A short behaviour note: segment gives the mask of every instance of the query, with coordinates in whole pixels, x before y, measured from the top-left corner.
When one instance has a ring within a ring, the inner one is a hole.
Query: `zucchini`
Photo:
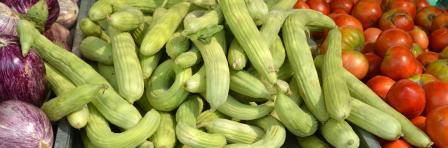
[[[205,43],[196,39],[190,38],[195,45],[199,50],[203,59],[204,63],[206,79],[206,90],[205,88],[206,94],[206,98],[205,98],[210,105],[212,109],[218,108],[226,102],[227,96],[229,91],[230,75],[228,65],[224,51],[219,43],[216,38],[217,37],[212,37],[208,43]]]
[[[18,24],[18,32],[26,33],[33,38],[32,46],[47,63],[52,66],[63,74],[77,86],[85,84],[106,84],[111,85],[88,64],[74,54],[54,44],[40,33],[31,23],[25,20],[21,20]],[[106,89],[103,95],[99,96],[99,99],[93,99],[92,102],[105,118],[113,124],[125,129],[133,127],[142,117],[136,108],[122,98],[112,89]],[[22,38],[21,40],[22,47],[31,47],[26,42],[22,42]]]
[[[257,28],[255,24],[251,18],[247,8],[243,0],[221,0],[219,4],[224,15],[227,24],[234,35],[236,39],[243,49],[252,65],[257,71],[264,79],[268,80],[269,83],[273,84],[277,81],[277,77],[273,58],[269,50],[269,46],[265,43],[263,37]]]
[[[107,89],[107,85],[97,84],[85,84],[87,85],[82,85],[68,91],[44,103],[41,108],[45,113],[51,121],[57,121],[70,114],[81,109],[85,105],[89,103],[94,99],[95,99],[100,95]]]
[[[176,143],[175,126],[176,124],[174,120],[174,116],[172,115],[168,112],[161,112],[160,115],[160,125],[155,134],[152,138],[152,142],[153,142],[155,147],[158,148],[170,148],[174,147]]]
[[[229,49],[228,50],[227,57],[230,68],[231,68],[234,70],[241,70],[246,67],[247,61],[247,57],[242,48],[236,40],[233,40],[230,45]]]
[[[189,93],[183,89],[183,83],[191,77],[192,73],[191,68],[183,69],[176,67],[173,60],[167,60],[160,64],[155,70],[146,88],[146,93],[149,102],[151,106],[158,110],[163,111],[171,111],[177,108],[187,97]],[[174,78],[175,77],[174,81],[171,85],[170,79]]]
[[[203,65],[197,72],[184,83],[184,89],[192,93],[201,93],[205,92],[205,69]]]
[[[96,61],[102,64],[111,65],[113,64],[112,55],[112,49],[111,44],[110,44],[105,41],[94,36],[89,36],[84,39],[81,43],[79,47],[79,49],[82,55],[86,58],[93,61]]]
[[[161,50],[161,49],[169,39],[181,22],[183,17],[185,16],[190,8],[190,3],[183,2],[177,4],[169,9],[167,11],[163,16],[163,17],[158,20],[153,21],[153,24],[151,24],[150,30],[146,33],[144,38],[140,47],[140,52],[144,55],[149,56],[153,55]]]
[[[295,79],[297,85],[298,91],[308,109],[309,109],[318,120],[322,122],[328,120],[329,117],[326,109],[323,95],[317,71],[313,63],[313,58],[309,47],[307,43],[307,37],[303,23],[301,19],[297,13],[294,13],[286,19],[282,32],[286,51],[288,57],[288,61],[290,68],[293,72],[293,79]]]
[[[133,127],[128,129],[121,133],[113,133],[110,128],[106,120],[102,116],[94,107],[89,105],[89,110],[91,112],[88,124],[85,129],[88,137],[93,144],[97,147],[101,147],[108,148],[112,147],[119,148],[131,147],[135,147],[139,145],[144,142],[155,133],[160,124],[160,114],[156,110],[152,110],[146,113],[144,117]]]
[[[218,118],[213,120],[208,124],[205,127],[209,133],[221,134],[224,135],[229,143],[244,143],[248,144],[253,143],[258,140],[262,138],[264,135],[264,131],[258,127],[233,121],[231,120]]]
[[[111,3],[107,0],[98,0],[92,5],[88,11],[88,16],[91,20],[96,21],[104,20],[107,17],[113,12],[113,8]]]
[[[317,131],[318,127],[318,123],[317,121],[312,115],[305,112],[295,103],[288,97],[282,93],[278,93],[275,102],[275,111],[277,115],[280,122],[291,132],[295,135],[297,136],[304,137],[309,136],[313,134]]]
[[[176,65],[182,68],[188,68],[200,63],[202,61],[202,57],[198,49],[197,48],[193,48],[192,50],[185,52],[176,57],[174,61]]]
[[[144,92],[144,82],[143,75],[139,60],[136,51],[136,47],[132,37],[129,33],[122,33],[115,35],[112,39],[112,52],[115,72],[117,81],[118,89],[119,94],[125,98],[129,103],[133,104],[136,100],[140,99]]]
[[[59,72],[49,65],[45,63],[46,77],[46,79],[56,96],[59,96],[75,88],[74,84]],[[81,109],[72,113],[67,116],[67,120],[72,127],[77,129],[81,129],[82,128],[87,124],[89,116],[89,112],[86,104]]]
[[[325,102],[326,108],[330,117],[337,120],[342,120],[346,119],[349,115],[351,110],[351,98],[348,89],[347,85],[344,79],[340,79],[342,72],[343,68],[341,54],[341,35],[340,31],[336,28],[331,30],[328,35],[328,47],[326,52],[324,56],[322,68],[322,79]]]
[[[314,135],[310,135],[312,136],[304,137],[297,137],[297,140],[301,148],[330,148],[330,147],[327,143],[316,136]]]
[[[166,46],[166,52],[167,54],[170,58],[175,59],[176,57],[190,49],[190,47],[191,43],[189,39],[181,34],[181,32],[176,32],[170,37],[165,46]]]
[[[221,147],[226,144],[226,140],[224,136],[220,134],[210,134],[202,131],[196,128],[196,122],[198,116],[202,110],[203,105],[202,101],[200,97],[193,97],[186,100],[178,109],[176,113],[176,119],[177,123],[176,128],[176,135],[179,141],[184,144],[189,145],[193,147],[202,147],[204,148],[209,147]]]
[[[396,119],[381,111],[356,99],[352,99],[352,111],[347,119],[347,120],[356,125],[383,139],[391,141],[398,139],[401,135],[401,125]]]
[[[84,36],[95,36],[100,38],[107,42],[111,41],[110,40],[110,38],[102,28],[91,20],[87,18],[84,18],[80,20],[80,30],[83,32]]]
[[[246,6],[248,10],[251,17],[256,24],[259,25],[263,24],[267,16],[269,11],[268,8],[267,4],[262,0],[244,0],[246,4]]]
[[[324,123],[321,127],[321,132],[324,138],[333,146],[339,148],[358,148],[359,146],[359,138],[347,122],[333,119],[330,119]]]
[[[110,16],[108,20],[110,25],[119,30],[122,31],[126,32],[127,31],[131,31],[137,28],[142,24],[144,23],[144,16],[142,12],[136,8],[128,7],[128,8],[115,12]]]
[[[271,98],[271,94],[260,80],[256,77],[249,73],[244,71],[231,71],[230,80],[230,90],[231,90],[240,94],[254,98],[258,100],[264,101],[269,99]]]
[[[263,104],[255,106],[253,105],[244,104],[238,101],[231,96],[229,95],[226,102],[216,110],[220,112],[237,120],[252,120],[260,118],[265,116],[271,113],[274,109],[274,103],[270,101],[269,101]]]
[[[139,55],[139,59],[141,67],[144,80],[146,80],[150,78],[153,72],[156,68],[157,67],[162,56],[162,54],[160,53],[158,53],[152,56],[145,56],[141,54],[137,54]]]
[[[112,87],[113,89],[118,90],[118,86],[116,76],[115,70],[114,66],[105,65],[98,63],[97,68],[98,73],[105,78]]]

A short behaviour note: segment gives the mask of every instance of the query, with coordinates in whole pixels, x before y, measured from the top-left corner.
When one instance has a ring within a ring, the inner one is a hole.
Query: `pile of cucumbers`
[[[31,22],[19,21],[19,33],[28,34],[20,38],[22,47],[34,47],[44,60],[49,84],[58,97],[47,102],[42,106],[53,122],[65,117],[73,127],[81,130],[83,142],[86,147],[154,147],[158,148],[183,147],[222,147],[237,148],[280,147],[284,144],[287,131],[298,137],[299,144],[303,147],[326,147],[331,146],[349,148],[359,147],[360,140],[350,125],[355,125],[382,139],[393,140],[402,137],[415,147],[429,147],[432,143],[426,134],[415,126],[405,117],[388,105],[362,82],[343,68],[341,57],[341,34],[332,19],[316,11],[306,9],[292,10],[296,0],[97,0],[90,9],[87,18],[80,19],[80,27],[85,37],[80,46],[83,59],[55,45],[39,33]],[[310,32],[329,30],[326,40],[328,46],[324,54],[313,55],[309,45]]]

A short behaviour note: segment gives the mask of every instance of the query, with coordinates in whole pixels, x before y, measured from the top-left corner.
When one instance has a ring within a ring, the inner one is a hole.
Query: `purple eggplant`
[[[38,55],[34,50],[30,50],[30,52],[24,57],[19,46],[17,37],[13,36],[4,35],[0,35],[0,100],[20,100],[39,106],[41,105],[45,96],[45,71],[42,59]]]
[[[17,100],[8,100],[0,103],[0,147],[3,148],[52,148],[54,140],[52,127],[51,123],[45,113],[38,108],[30,104]]]
[[[13,10],[19,13],[24,15],[24,17],[38,24],[38,27],[44,27],[42,31],[46,30],[51,27],[51,26],[57,19],[59,15],[59,11],[60,11],[58,0],[0,0],[0,1],[8,6]]]
[[[16,36],[17,35],[16,26],[19,19],[20,19],[18,15],[12,10],[9,7],[2,3],[0,3],[0,34],[8,35],[12,35]]]

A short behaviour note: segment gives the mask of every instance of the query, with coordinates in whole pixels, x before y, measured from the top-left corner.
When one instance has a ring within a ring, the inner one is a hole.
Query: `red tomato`
[[[412,37],[415,43],[417,43],[421,48],[426,49],[427,49],[429,44],[429,40],[427,35],[426,32],[419,27],[415,26],[409,33]]]
[[[330,7],[328,3],[323,0],[307,0],[307,2],[308,6],[312,9],[320,12],[326,15],[328,15],[330,12]]]
[[[386,30],[392,28],[398,28],[408,31],[412,30],[414,27],[414,25],[412,17],[407,13],[399,9],[392,9],[384,13],[379,22],[379,26],[382,30]]]
[[[435,52],[441,52],[443,49],[444,48],[448,46],[448,28],[441,28],[431,33],[430,38],[430,50],[434,51]]]
[[[362,24],[366,28],[375,26],[382,15],[383,11],[382,10],[379,2],[375,0],[360,0],[354,7],[351,13],[354,17],[356,17]]]
[[[400,29],[396,28],[391,28],[393,29],[389,29],[382,32],[379,36],[376,43],[376,48],[375,52],[380,56],[384,56],[387,50],[392,47],[398,46],[402,46],[406,48],[411,48],[412,46],[413,40],[411,36],[406,32]]]
[[[432,21],[431,30],[433,31],[437,30],[441,28],[448,28],[448,13],[443,13],[439,15]]]
[[[301,0],[298,0],[295,5],[294,8],[297,9],[310,9],[310,8],[306,2]]]
[[[417,5],[417,11],[421,11],[420,10],[429,6],[431,5],[426,1],[428,0],[417,0],[416,7]]]
[[[350,13],[353,6],[354,5],[353,0],[333,0],[330,4],[330,8],[333,13],[334,11],[339,9],[345,11],[346,13]]]
[[[385,99],[387,94],[392,86],[395,82],[394,80],[386,76],[380,75],[376,75],[378,76],[375,76],[368,81],[367,84],[369,87],[371,89],[379,96],[384,99]]]
[[[375,43],[367,43],[366,45],[365,43],[364,50],[363,48],[362,53],[366,53],[373,52],[374,54],[376,47]]]
[[[426,104],[426,108],[425,112],[428,113],[430,112],[436,108],[444,105],[448,105],[448,82],[434,81],[431,82],[423,86],[426,94],[427,103]]]
[[[387,52],[382,62],[380,67],[381,73],[395,80],[399,80],[402,79],[407,78],[415,74],[416,74],[416,70],[418,66],[417,60],[415,59],[409,49],[401,46],[395,46],[397,47],[390,48]]]
[[[442,148],[446,148],[448,145],[448,105],[446,105],[437,108],[433,110],[428,114],[426,122],[426,131],[429,136],[433,142],[434,142],[436,147]]]
[[[402,80],[397,81],[390,89],[386,97],[386,101],[393,107],[398,111],[410,119],[420,115],[423,111],[425,107],[426,100],[425,99],[425,93],[422,87],[420,86],[416,83],[410,80],[406,79],[402,79]]]
[[[368,74],[367,74],[366,78],[369,79],[376,75],[380,74],[380,67],[382,60],[383,59],[374,53],[372,52],[368,53],[366,53],[364,54],[367,60],[368,60],[369,66]]]
[[[432,22],[436,17],[437,16],[444,12],[443,11],[437,8],[432,6],[427,6],[429,7],[424,8],[418,12],[415,19],[415,23],[420,26],[424,28],[424,29],[428,31],[431,30]]]
[[[382,145],[382,148],[412,148],[412,146],[405,141],[401,139],[396,140],[392,141],[385,143],[387,144]]]
[[[436,77],[430,74],[426,74],[427,73],[423,74],[418,74],[414,75],[409,78],[408,79],[417,83],[421,86],[423,86],[431,82],[438,81],[439,81]]]
[[[365,43],[367,44],[368,43],[375,43],[379,35],[381,34],[382,30],[381,30],[378,28],[366,28],[368,29],[364,30]]]
[[[351,73],[359,79],[363,79],[366,75],[368,71],[368,67],[369,65],[367,60],[363,54],[358,51],[354,50],[343,50],[342,53],[342,60],[344,68],[351,72]]]
[[[429,52],[425,52],[418,56],[417,59],[424,65],[426,65],[436,61],[439,59],[439,54],[434,52],[428,51]]]
[[[416,14],[416,5],[415,5],[413,0],[393,0],[391,1],[390,2],[389,9],[399,9],[407,13],[413,18],[415,18]]]
[[[426,121],[426,117],[422,116],[418,116],[414,118],[410,121],[414,124],[414,125],[423,131],[425,131]]]
[[[416,64],[415,74],[422,74],[423,72],[423,64],[417,60],[415,60]]]
[[[346,14],[338,14],[332,13],[330,16],[334,21],[338,27],[352,26],[353,27],[357,28],[361,31],[363,31],[363,27],[360,21],[358,20],[354,17],[350,15]]]

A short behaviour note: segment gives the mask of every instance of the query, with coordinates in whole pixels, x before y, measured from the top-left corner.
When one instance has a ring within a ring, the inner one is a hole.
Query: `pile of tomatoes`
[[[426,0],[306,0],[300,0],[295,5],[295,9],[314,9],[332,18],[338,26],[342,34],[342,57],[344,67],[354,75],[365,82],[369,87],[389,104],[408,118],[417,126],[426,132],[438,147],[448,147],[448,12],[439,8],[429,5]],[[384,142],[384,147],[412,147],[400,139],[395,141]],[[326,32],[321,33],[313,33],[313,38],[324,38]],[[323,41],[320,52],[324,52],[326,42]]]

